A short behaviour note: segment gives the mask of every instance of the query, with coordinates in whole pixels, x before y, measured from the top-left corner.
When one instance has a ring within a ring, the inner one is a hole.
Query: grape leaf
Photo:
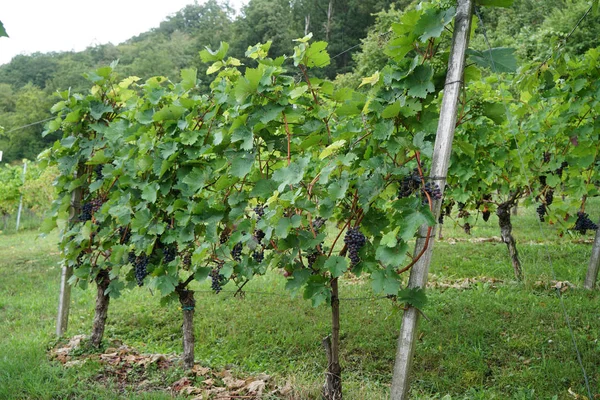
[[[332,277],[336,278],[342,275],[348,269],[348,265],[347,261],[345,257],[337,256],[332,256],[327,259],[324,266],[326,270],[330,272]]]

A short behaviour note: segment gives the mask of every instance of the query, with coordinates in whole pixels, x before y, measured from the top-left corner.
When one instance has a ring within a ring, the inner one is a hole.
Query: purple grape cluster
[[[264,239],[265,235],[264,231],[260,230],[256,230],[255,229],[254,236],[259,244],[261,244],[263,239]]]
[[[221,274],[219,274],[223,264],[219,264],[216,268],[212,269],[210,273],[211,281],[211,289],[217,294],[222,290],[222,286],[225,284],[226,280],[225,276]]]
[[[490,210],[486,208],[486,209],[483,210],[482,213],[483,220],[486,222],[488,221],[491,215],[491,214]]]
[[[264,259],[264,250],[257,250],[253,252],[252,256],[253,258],[257,263],[261,263]]]
[[[313,227],[315,231],[319,231],[321,228],[325,223],[325,219],[321,217],[318,217],[313,220]]]
[[[175,245],[167,245],[163,250],[164,263],[168,263],[172,261],[176,258],[177,252],[177,246]]]
[[[235,261],[241,261],[241,257],[243,246],[241,242],[239,242],[235,244],[231,252],[231,255]]]
[[[428,204],[428,199],[426,195],[425,196],[425,192],[428,194],[432,201],[439,200],[442,198],[442,194],[439,185],[437,185],[437,183],[426,182],[423,188],[421,189],[423,193],[422,196],[422,200],[423,204]]]
[[[575,225],[573,229],[574,230],[584,235],[585,235],[588,229],[594,231],[598,230],[598,226],[593,222],[589,218],[588,214],[580,211],[577,214],[578,217],[576,221]]]
[[[257,215],[259,220],[264,216],[265,210],[264,212],[264,207],[263,205],[259,203],[256,207],[253,208],[253,210],[256,214]]]
[[[94,169],[95,177],[96,175],[96,180],[102,180],[104,177],[102,170],[103,170],[103,166],[102,164],[98,164]]]
[[[422,181],[421,177],[419,174],[418,169],[414,169],[410,175],[403,177],[402,182],[401,180],[400,187],[398,193],[398,198],[405,198],[411,195],[420,188]]]
[[[358,227],[348,229],[344,238],[344,242],[347,247],[348,255],[351,261],[351,265],[355,265],[360,262],[360,258],[358,254],[360,250],[366,243],[366,237],[360,231]]]
[[[148,259],[147,255],[145,253],[141,253],[139,256],[135,257],[133,264],[134,266],[135,276],[138,286],[143,286],[143,282],[144,278],[148,275],[147,271]]]
[[[463,225],[463,229],[466,234],[471,235],[471,229],[472,229],[471,225],[467,222]]]
[[[545,216],[547,213],[547,211],[546,204],[542,203],[536,208],[536,212],[538,215],[540,221],[543,222],[545,221]]]
[[[184,269],[188,270],[191,266],[192,261],[192,257],[191,252],[188,251],[187,250],[183,256],[182,263]]]

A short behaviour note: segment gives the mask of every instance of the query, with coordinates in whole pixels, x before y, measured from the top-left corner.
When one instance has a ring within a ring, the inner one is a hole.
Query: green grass
[[[413,378],[413,399],[435,399],[448,395],[456,399],[569,399],[568,389],[585,395],[582,375],[565,321],[560,302],[550,284],[554,277],[581,286],[591,249],[589,244],[574,243],[571,237],[558,238],[554,228],[544,224],[541,233],[533,210],[522,208],[513,222],[525,273],[524,283],[515,282],[505,246],[501,243],[474,243],[460,240],[469,238],[449,220],[444,227],[444,240],[436,242],[431,271],[437,280],[448,281],[468,277],[492,277],[502,281],[494,284],[478,283],[468,290],[432,289],[428,291],[429,301],[420,325],[422,336],[417,344]],[[215,368],[230,367],[241,374],[268,373],[280,382],[291,381],[299,399],[317,399],[326,366],[321,340],[330,331],[329,310],[325,307],[313,308],[302,298],[292,298],[284,290],[285,278],[274,272],[250,282],[245,299],[233,298],[228,285],[220,295],[211,294],[208,283],[196,284],[196,357],[199,362]],[[168,392],[136,393],[114,381],[97,379],[100,366],[94,363],[68,369],[47,359],[47,348],[53,344],[60,269],[55,236],[37,240],[35,232],[23,232],[15,235],[0,235],[0,399],[58,399],[171,398]],[[389,301],[381,300],[341,300],[341,351],[345,399],[387,399],[402,312]],[[105,338],[120,340],[142,352],[177,353],[181,351],[181,313],[176,304],[161,308],[158,296],[144,289],[124,293],[122,297],[111,302]],[[570,288],[563,296],[594,394],[600,393],[600,319],[598,315],[599,294]],[[93,313],[94,291],[74,289],[68,336],[89,332]],[[342,281],[341,298],[364,298],[372,295],[368,280]],[[481,223],[473,229],[473,237],[498,236],[497,221],[492,217],[488,223]],[[181,377],[181,370],[176,370],[153,379],[163,379],[167,385]]]

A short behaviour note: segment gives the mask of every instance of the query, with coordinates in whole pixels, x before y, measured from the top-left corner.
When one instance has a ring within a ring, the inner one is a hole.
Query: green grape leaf
[[[310,159],[309,157],[305,157],[297,160],[293,162],[288,166],[282,168],[274,172],[273,176],[273,180],[280,183],[278,190],[282,192],[286,185],[293,185],[299,183],[303,179],[306,167],[309,165]]]
[[[197,69],[195,68],[188,68],[186,69],[182,69],[181,72],[181,80],[182,78],[181,84],[183,89],[185,90],[189,90],[196,86],[197,76]]]
[[[401,266],[407,258],[408,244],[405,242],[400,242],[398,245],[392,248],[388,247],[385,245],[378,245],[376,252],[376,259],[382,262],[384,265],[396,268]]]
[[[225,42],[220,42],[219,48],[216,51],[212,51],[208,46],[204,50],[200,51],[200,55],[202,62],[207,63],[221,61],[224,59],[229,48],[229,44]]]
[[[469,49],[467,51],[470,61],[483,68],[488,68],[495,72],[502,73],[502,72],[513,73],[517,71],[517,61],[515,55],[514,56],[515,49],[511,48],[493,48],[490,50],[480,51]]]
[[[425,291],[421,288],[406,288],[398,291],[398,301],[406,303],[418,309],[422,310],[425,306],[427,302],[427,297]]]
[[[427,94],[435,91],[435,87],[432,81],[433,74],[433,70],[430,65],[418,65],[407,78],[406,82],[408,86],[408,95],[419,98],[425,98]]]
[[[332,277],[336,278],[342,275],[348,269],[348,265],[347,261],[345,257],[337,256],[332,256],[327,259],[324,265],[325,269],[330,272]]]
[[[174,291],[179,282],[177,278],[173,276],[169,275],[163,275],[156,277],[155,282],[156,287],[161,293],[163,297],[168,295]]]

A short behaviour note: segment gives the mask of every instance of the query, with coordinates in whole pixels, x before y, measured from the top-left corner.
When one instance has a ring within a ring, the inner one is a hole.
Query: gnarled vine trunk
[[[193,321],[195,304],[194,291],[178,287],[176,290],[179,296],[179,300],[182,306],[183,320],[183,326],[182,330],[183,334],[183,355],[182,357],[185,369],[191,369],[194,365],[194,348],[195,342]]]
[[[496,213],[499,219],[499,225],[503,242],[507,245],[511,261],[514,271],[516,279],[520,281],[523,279],[523,274],[518,252],[516,246],[516,242],[512,234],[511,211],[513,204],[511,201],[498,206]]]
[[[98,273],[95,280],[97,285],[97,291],[95,312],[90,340],[91,345],[97,348],[100,346],[104,333],[110,297],[105,293],[110,283],[109,271],[104,269]]]
[[[598,276],[600,265],[600,228],[596,232],[595,239],[593,244],[592,253],[585,280],[584,285],[585,289],[592,290],[595,288],[596,283]],[[597,224],[600,226],[600,220]]]
[[[328,365],[325,383],[323,387],[323,397],[327,400],[342,400],[342,391],[341,368],[339,361],[340,321],[339,299],[338,278],[334,278],[331,285],[332,289],[331,307],[332,317],[332,334],[324,339],[322,343],[325,349],[327,355]]]

